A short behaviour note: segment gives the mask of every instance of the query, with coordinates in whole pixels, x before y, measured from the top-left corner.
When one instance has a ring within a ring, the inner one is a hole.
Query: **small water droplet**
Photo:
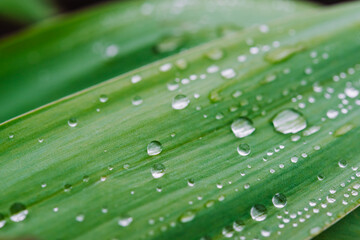
[[[233,224],[233,228],[236,232],[240,232],[244,229],[245,225],[245,223],[243,221],[239,220],[237,222],[236,220]]]
[[[188,179],[188,183],[187,181],[188,185],[189,186],[191,187],[195,186],[195,180],[192,178]]]
[[[162,151],[162,146],[160,142],[158,141],[154,141],[150,142],[147,146],[147,152],[149,156],[154,156],[160,154]]]
[[[236,75],[236,71],[235,73],[234,69],[230,68],[228,69],[224,69],[226,70],[221,71],[221,76],[226,79],[231,79],[235,77]]]
[[[70,118],[68,121],[68,125],[71,127],[76,127],[78,123],[76,118]]]
[[[27,210],[25,205],[21,203],[15,203],[11,205],[10,210],[10,217],[11,221],[16,222],[20,222],[24,220],[28,214],[28,210]]]
[[[5,217],[1,212],[0,214],[0,229],[4,227],[6,223]]]
[[[162,177],[165,173],[166,168],[165,167],[163,164],[159,163],[156,164],[155,163],[151,169],[151,173],[153,177],[153,178],[157,179]]]
[[[234,234],[234,231],[232,227],[230,226],[226,226],[228,227],[224,227],[222,230],[222,235],[226,238],[232,238]]]
[[[241,117],[237,119],[231,124],[231,128],[234,134],[237,138],[243,138],[250,135],[251,134],[255,131],[255,127],[254,127],[252,122],[250,119],[243,117]]]
[[[83,222],[85,218],[86,217],[82,214],[80,214],[76,216],[76,221],[79,222]]]
[[[178,49],[182,46],[184,42],[184,38],[180,36],[169,36],[162,39],[162,40],[153,47],[154,52],[159,54],[163,53],[167,53],[172,52]]]
[[[329,109],[331,110],[328,110],[326,114],[329,119],[335,119],[338,115],[339,114],[337,110]]]
[[[339,137],[344,135],[356,127],[351,123],[346,123],[335,131],[334,134],[335,137]]]
[[[267,229],[262,229],[261,231],[261,235],[264,237],[270,237],[271,233],[272,232]]]
[[[181,221],[179,222],[186,223],[192,221],[195,217],[195,212],[190,210],[188,211],[187,211],[181,215],[179,219]]]
[[[307,124],[306,119],[298,112],[292,109],[286,109],[277,114],[274,118],[272,122],[274,127],[275,127],[275,130],[281,133],[286,134],[296,133],[306,128]]]
[[[132,100],[132,104],[135,106],[137,106],[143,103],[143,99],[139,96],[135,96]]]
[[[277,193],[273,196],[272,201],[273,203],[276,208],[281,208],[285,207],[287,203],[287,199],[286,196],[280,193]]]
[[[70,192],[72,188],[72,185],[70,184],[65,184],[64,187],[64,191],[66,192]]]
[[[345,94],[350,98],[354,98],[358,96],[359,94],[359,90],[358,90],[353,87],[349,86],[350,87],[346,87],[345,90]]]
[[[176,110],[180,110],[185,108],[189,105],[190,101],[187,97],[188,96],[182,95],[184,94],[180,94],[176,96],[173,99],[172,104],[172,108]]]
[[[131,82],[134,84],[140,82],[142,80],[141,76],[137,75],[135,75],[131,77]]]
[[[127,215],[124,215],[120,217],[118,221],[118,225],[123,227],[127,227],[128,226],[132,223],[133,219],[133,218]]]
[[[340,160],[338,163],[339,167],[342,168],[346,168],[347,166],[347,161],[345,160]]]
[[[102,103],[104,103],[108,101],[108,96],[104,94],[102,94],[101,96],[100,94],[99,101]]]
[[[253,220],[258,221],[264,221],[266,219],[267,215],[267,210],[265,206],[260,204],[257,204],[253,206],[250,211],[250,214]]]
[[[305,49],[303,46],[299,45],[297,46],[284,46],[276,49],[268,53],[265,58],[268,62],[273,63],[278,63],[286,60],[292,56],[296,53],[301,51]]]
[[[217,48],[213,49],[212,49],[206,53],[206,58],[207,56],[210,60],[214,60],[214,61],[222,59],[224,55],[224,53],[221,49]]]
[[[240,144],[237,148],[237,151],[239,155],[244,156],[248,156],[250,154],[251,150],[249,145],[245,143]]]

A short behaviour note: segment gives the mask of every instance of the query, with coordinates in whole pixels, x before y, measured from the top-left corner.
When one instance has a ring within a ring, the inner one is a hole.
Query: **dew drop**
[[[219,60],[224,57],[224,53],[221,49],[217,48],[214,48],[216,49],[212,49],[206,53],[206,57],[210,59],[211,60]]]
[[[102,94],[101,96],[100,94],[99,101],[102,103],[104,103],[108,101],[108,96],[104,94]]]
[[[139,96],[135,96],[132,100],[132,104],[135,106],[137,106],[143,103],[143,99]]]
[[[226,238],[232,238],[234,234],[234,231],[232,227],[228,226],[226,228],[225,226],[222,230],[222,235]]]
[[[244,156],[248,156],[250,154],[251,150],[249,145],[245,143],[240,144],[237,148],[237,151],[239,155]]]
[[[187,184],[188,182],[188,186],[192,187],[195,186],[195,180],[193,178],[189,178],[191,179],[188,179]]]
[[[131,82],[134,84],[140,82],[142,80],[141,76],[137,75],[135,75],[131,77]]]
[[[245,223],[243,221],[239,220],[237,222],[236,220],[233,224],[233,228],[236,232],[240,232],[244,229],[245,225]]]
[[[157,163],[156,165],[155,163],[151,169],[151,173],[153,177],[153,178],[157,179],[162,177],[165,173],[165,169],[166,169],[164,165],[160,163]]]
[[[253,220],[258,221],[264,221],[266,219],[267,215],[267,210],[265,206],[260,204],[257,204],[253,206],[250,211],[250,214]]]
[[[231,79],[235,77],[236,75],[236,71],[235,73],[234,69],[230,68],[228,69],[224,69],[226,70],[221,71],[221,76],[226,79]]]
[[[181,215],[179,219],[181,221],[179,222],[186,223],[192,221],[195,217],[195,212],[190,210],[191,211],[187,211]]]
[[[292,56],[296,53],[301,51],[305,49],[303,46],[299,45],[295,46],[287,46],[281,47],[272,51],[267,54],[265,58],[268,62],[273,63],[278,63],[284,61]]]
[[[132,223],[133,219],[133,218],[127,215],[124,215],[120,217],[118,221],[118,225],[123,227],[127,227],[128,226]]]
[[[272,232],[266,229],[262,229],[261,231],[261,235],[264,237],[270,237],[271,233]]]
[[[76,127],[78,123],[76,118],[70,118],[68,121],[68,125],[71,127]]]
[[[358,96],[359,95],[359,91],[353,87],[350,86],[350,87],[345,88],[345,94],[350,98],[354,98]]]
[[[298,112],[292,109],[286,109],[277,114],[274,118],[272,122],[275,128],[275,130],[281,133],[286,134],[293,134],[298,132],[306,128],[307,124],[306,119]]]
[[[239,119],[234,120],[231,126],[232,131],[237,138],[243,138],[250,135],[251,134],[255,131],[255,127],[254,127],[252,122],[250,119],[243,117],[237,118]]]
[[[338,115],[339,114],[337,110],[329,109],[331,110],[328,110],[326,114],[329,119],[335,119]]]
[[[339,167],[342,168],[346,168],[347,166],[347,161],[345,160],[340,160],[338,163]]]
[[[149,156],[154,156],[160,154],[162,151],[162,146],[160,142],[158,141],[154,141],[150,142],[147,146],[147,152]]]
[[[0,229],[4,227],[6,223],[5,217],[1,212],[0,214]]]
[[[25,205],[21,203],[13,203],[10,208],[10,212],[11,216],[10,217],[11,221],[15,222],[19,222],[24,221],[28,213],[28,210],[27,210]]]
[[[76,221],[79,222],[83,222],[85,218],[86,217],[82,214],[80,214],[76,216]]]
[[[280,193],[277,193],[273,196],[272,201],[273,203],[276,208],[281,208],[285,207],[287,203],[287,199],[286,196]]]
[[[172,108],[176,110],[180,110],[185,108],[189,105],[190,101],[187,97],[187,96],[180,94],[176,96],[173,99],[172,104]]]
[[[70,192],[72,188],[72,185],[70,184],[65,184],[64,187],[64,191],[66,192]]]

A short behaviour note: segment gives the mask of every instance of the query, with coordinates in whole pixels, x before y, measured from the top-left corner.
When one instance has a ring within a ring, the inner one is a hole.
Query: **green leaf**
[[[20,22],[29,23],[38,21],[46,18],[52,15],[56,12],[55,7],[52,6],[48,0],[0,0],[0,15]]]
[[[359,86],[360,68],[358,56],[354,54],[360,50],[358,42],[360,3],[353,3],[342,7],[332,8],[307,18],[302,15],[262,27],[255,27],[189,50],[136,70],[65,98],[6,122],[0,126],[0,173],[2,177],[0,211],[5,215],[6,225],[0,230],[3,237],[32,236],[47,239],[55,237],[62,239],[198,239],[207,236],[213,239],[221,239],[232,235],[249,239],[269,237],[276,239],[308,239],[329,226],[359,204],[359,196],[353,193],[347,198],[343,195],[358,186],[360,151],[357,141],[360,130]],[[178,60],[186,61],[187,68],[177,68]],[[290,56],[278,50],[298,49]],[[143,79],[134,84],[130,81],[134,75]],[[209,59],[209,55],[220,55],[224,56],[216,60]],[[286,58],[281,62],[274,51]],[[9,219],[20,220],[26,218],[16,224]],[[215,103],[208,99],[216,95]]]
[[[349,240],[353,239],[353,240],[357,239],[360,235],[360,231],[358,222],[359,222],[360,209],[358,208],[346,216],[340,221],[335,224],[328,229],[323,232],[314,239],[317,240],[331,240],[344,239]],[[347,194],[353,194],[357,194],[354,192],[352,192]]]
[[[161,1],[152,2],[142,1],[133,1],[117,3],[83,12],[67,19],[57,18],[42,23],[19,35],[0,43],[1,67],[0,76],[2,80],[0,84],[0,102],[7,102],[2,107],[0,122],[4,121],[40,106],[133,69],[137,68],[180,51],[220,37],[226,34],[231,34],[256,23],[263,23],[276,18],[290,15],[297,11],[311,9],[308,5],[304,4],[272,0],[242,1],[236,4],[230,3],[219,4],[214,0],[193,0],[191,4],[179,5],[172,1]]]

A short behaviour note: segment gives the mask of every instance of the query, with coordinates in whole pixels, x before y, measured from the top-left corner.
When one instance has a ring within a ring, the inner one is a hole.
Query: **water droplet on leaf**
[[[162,177],[165,173],[165,169],[166,169],[164,165],[160,163],[157,163],[156,165],[155,163],[151,169],[151,173],[153,177],[153,178],[157,179]]]
[[[287,203],[287,199],[286,196],[280,193],[277,193],[273,196],[272,201],[273,203],[276,208],[281,208],[285,207]]]
[[[274,118],[272,122],[275,129],[277,131],[284,134],[293,134],[298,132],[306,128],[307,124],[306,119],[298,112],[292,109],[286,109],[277,114]]]
[[[176,96],[173,99],[172,104],[172,108],[176,110],[180,110],[185,108],[189,105],[190,101],[187,97],[187,96],[180,94]]]
[[[242,144],[240,144],[237,148],[237,153],[238,151],[239,155],[244,156],[246,156],[250,154],[251,150],[249,145],[245,143]]]
[[[260,204],[257,204],[253,206],[250,211],[250,214],[253,220],[258,221],[264,221],[266,219],[267,215],[267,210],[265,206]]]
[[[10,210],[10,219],[14,222],[19,222],[24,221],[28,213],[28,210],[27,210],[25,205],[21,203],[15,203],[11,205]]]
[[[251,134],[255,131],[255,127],[254,127],[252,122],[250,119],[243,117],[237,119],[231,124],[231,128],[234,134],[237,138],[243,138],[250,135]]]
[[[147,152],[149,156],[154,156],[160,154],[162,151],[162,146],[160,142],[158,141],[154,141],[150,142],[147,146]]]

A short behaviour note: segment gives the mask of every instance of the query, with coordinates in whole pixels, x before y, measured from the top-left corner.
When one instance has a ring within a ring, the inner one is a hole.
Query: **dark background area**
[[[91,6],[108,2],[116,1],[118,2],[121,0],[53,0],[58,10],[59,8],[61,13],[66,13],[74,11]],[[22,29],[27,26],[26,24],[7,19],[0,16],[0,38],[13,33]],[[355,1],[353,0],[305,0],[305,1],[318,3],[326,5],[330,5],[339,3],[344,2]],[[132,1],[128,0],[126,1]],[[134,1],[136,0],[131,0]]]

